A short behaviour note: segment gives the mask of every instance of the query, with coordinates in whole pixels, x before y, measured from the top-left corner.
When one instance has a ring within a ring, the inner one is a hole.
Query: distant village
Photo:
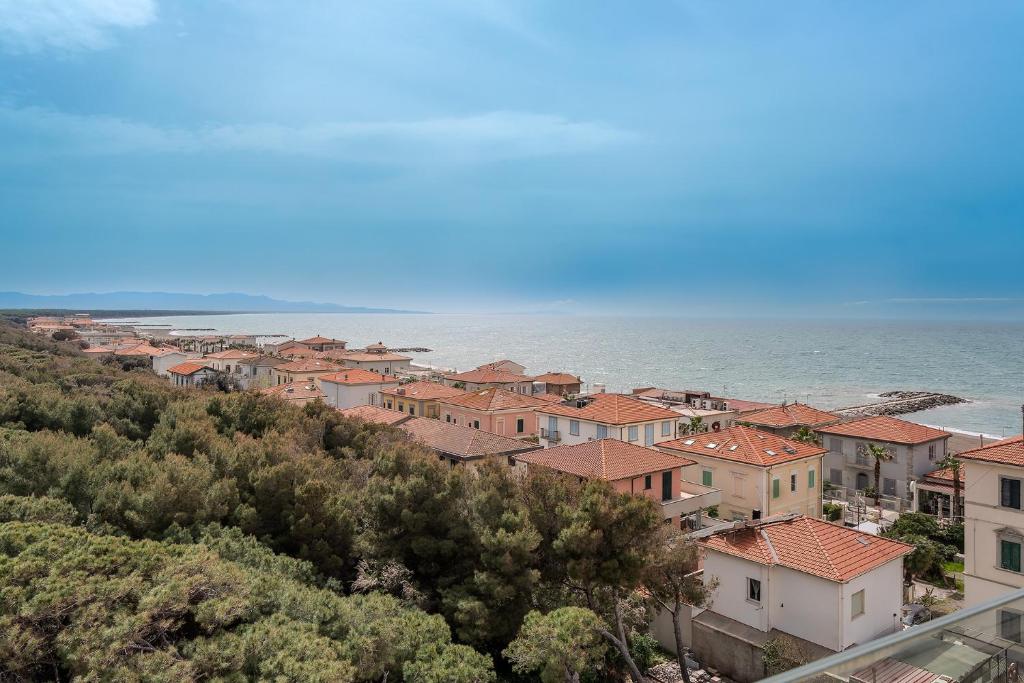
[[[988,441],[912,422],[866,405],[862,411],[829,411],[799,402],[776,404],[685,388],[635,387],[628,393],[609,393],[602,384],[588,384],[569,367],[528,368],[512,360],[497,360],[461,373],[419,365],[382,342],[351,349],[346,341],[318,336],[297,340],[277,336],[168,334],[96,321],[86,315],[30,318],[27,326],[37,334],[79,342],[87,356],[138,363],[179,388],[215,385],[229,390],[252,391],[300,404],[319,400],[352,418],[395,426],[453,467],[474,467],[489,459],[523,472],[542,467],[582,479],[604,479],[619,491],[653,499],[666,523],[688,532],[704,549],[700,572],[718,582],[712,605],[684,610],[684,641],[677,644],[670,614],[660,614],[652,632],[670,652],[684,645],[701,664],[697,679],[751,681],[763,678],[767,651],[784,639],[791,659],[810,661],[907,629],[938,614],[968,608],[1024,586],[1021,549],[1024,544],[1024,436]],[[904,520],[925,517],[937,535],[962,528],[963,543],[943,565],[952,569],[928,576],[909,560],[916,545],[885,533]],[[994,628],[1008,644],[993,655],[993,642],[960,641],[957,652],[978,668],[1024,640],[1024,612],[1006,611]],[[900,673],[889,680],[938,680],[913,676],[916,670],[941,675],[925,655],[910,662],[893,660]]]

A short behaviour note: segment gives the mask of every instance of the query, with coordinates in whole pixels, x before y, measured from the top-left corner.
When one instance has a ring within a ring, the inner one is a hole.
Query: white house
[[[177,386],[199,386],[211,380],[216,373],[214,369],[209,367],[201,360],[187,361],[174,366],[168,369],[168,373],[171,383]]]
[[[394,375],[398,373],[408,373],[411,368],[411,357],[391,352],[386,346],[379,342],[370,345],[363,351],[334,351],[325,356],[341,363],[347,367],[360,369],[387,375]]]
[[[1021,562],[1024,545],[1024,501],[1021,490],[1024,479],[1024,436],[1018,435],[958,455],[964,471],[965,571],[965,598],[969,607],[1010,591],[1024,588],[1024,567]],[[1018,612],[1015,618],[1020,625],[1022,615]]]
[[[320,388],[324,395],[326,404],[339,409],[346,409],[364,405],[381,405],[380,394],[382,390],[398,388],[400,382],[398,378],[356,368],[341,370],[331,374],[324,375],[319,378]]]
[[[674,412],[625,395],[601,393],[584,396],[536,409],[541,442],[545,447],[577,444],[599,439],[611,438],[647,446],[674,439],[676,435],[678,415]]]
[[[183,352],[178,350],[165,349],[152,356],[152,367],[154,372],[158,375],[164,377],[168,377],[170,368],[193,358],[197,358],[200,354]]]
[[[274,369],[288,362],[284,359],[272,356],[260,355],[238,360],[236,366],[240,371],[240,379],[243,388],[264,388],[276,385]]]
[[[875,485],[873,474],[875,459],[868,453],[867,444],[881,445],[892,455],[892,459],[881,463],[880,494],[904,500],[908,506],[912,498],[911,483],[937,468],[935,463],[945,457],[950,433],[937,429],[887,416],[872,416],[816,429],[828,451],[823,462],[830,484],[859,492]]]
[[[208,365],[218,371],[241,376],[240,361],[257,357],[260,354],[234,349],[228,349],[220,352],[207,354],[204,359]]]
[[[693,648],[700,662],[739,682],[763,679],[762,646],[769,640],[785,636],[809,658],[817,658],[900,630],[904,556],[913,550],[912,546],[888,539],[872,536],[838,525],[800,515],[784,515],[753,522],[738,522],[731,528],[700,539],[705,552],[703,567],[705,583],[718,580],[711,607],[693,618]]]

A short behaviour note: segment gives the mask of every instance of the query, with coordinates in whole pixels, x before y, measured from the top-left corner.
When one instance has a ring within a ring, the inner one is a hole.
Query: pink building
[[[614,489],[620,492],[648,497],[660,506],[663,518],[681,526],[683,518],[697,513],[698,520],[689,526],[699,528],[699,513],[704,509],[718,504],[721,499],[720,490],[683,481],[682,468],[695,465],[694,461],[665,454],[653,449],[609,438],[572,445],[557,446],[516,456],[516,467],[545,467],[584,479],[602,479],[611,483]]]
[[[487,388],[445,398],[439,400],[440,419],[449,423],[466,426],[509,437],[519,437],[536,436],[538,432],[537,408],[549,406],[551,401],[499,388]]]

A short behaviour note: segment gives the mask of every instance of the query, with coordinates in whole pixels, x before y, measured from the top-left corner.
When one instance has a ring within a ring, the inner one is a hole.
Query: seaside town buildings
[[[237,366],[240,371],[240,380],[243,388],[267,388],[275,385],[274,369],[287,362],[285,359],[266,355],[253,355],[237,360]]]
[[[499,388],[520,394],[529,395],[533,394],[533,378],[516,372],[484,366],[466,372],[444,375],[444,384],[471,392],[491,388]]]
[[[810,517],[820,517],[822,502],[822,458],[826,450],[816,445],[791,440],[746,426],[738,425],[721,431],[689,435],[657,444],[658,449],[696,463],[695,480],[706,486],[712,486],[722,491],[718,517],[724,520],[755,520],[784,513],[804,514]]]
[[[260,394],[276,397],[288,402],[301,405],[319,400],[324,400],[324,394],[315,383],[301,383],[291,382],[291,383],[265,387],[257,389]]]
[[[467,392],[436,382],[420,380],[381,390],[382,407],[411,415],[435,418],[440,418],[439,400],[460,396]]]
[[[340,409],[351,408],[363,405],[379,405],[382,391],[399,388],[399,378],[357,368],[344,368],[335,372],[319,376],[319,386],[328,405]]]
[[[540,430],[540,441],[545,447],[577,444],[592,440],[611,438],[647,446],[651,446],[675,438],[677,430],[677,414],[671,411],[625,395],[604,393],[583,396],[538,408],[536,412]]]
[[[292,382],[302,382],[319,384],[319,378],[325,375],[333,373],[343,369],[341,365],[325,360],[302,358],[280,364],[273,368],[274,384],[286,384]]]
[[[473,428],[424,417],[411,417],[398,424],[398,428],[407,433],[411,439],[433,450],[441,460],[445,460],[452,466],[460,465],[474,467],[488,460],[492,460],[504,465],[513,466],[519,456],[540,449],[539,445]]]
[[[888,416],[871,416],[816,429],[829,453],[824,458],[830,484],[858,492],[874,486],[873,476],[875,461],[868,448],[869,443],[881,446],[889,453],[889,459],[881,462],[880,494],[899,507],[898,512],[908,506],[912,498],[911,484],[936,468],[936,462],[943,460],[947,452],[947,443],[951,433]]]
[[[817,409],[805,404],[798,403],[784,404],[746,413],[739,419],[740,423],[789,438],[802,429],[812,430],[834,424],[840,421],[839,416],[829,412]]]
[[[195,387],[200,386],[211,380],[215,374],[214,370],[200,361],[186,361],[168,369],[171,381],[175,386],[188,387]]]
[[[565,397],[579,395],[582,389],[582,381],[580,377],[561,372],[547,372],[533,378],[534,384],[534,393],[546,393]]]
[[[462,393],[439,400],[440,418],[449,423],[468,426],[501,435],[518,438],[538,435],[537,410],[551,404],[551,400],[514,392],[504,389],[491,387]]]
[[[411,358],[403,355],[392,352],[382,343],[370,344],[364,351],[325,352],[328,358],[341,363],[347,367],[352,367],[387,375],[395,375],[409,372],[411,368]]]

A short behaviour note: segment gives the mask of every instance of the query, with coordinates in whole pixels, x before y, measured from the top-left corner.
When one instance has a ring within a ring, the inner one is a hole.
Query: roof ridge
[[[838,578],[840,574],[831,556],[825,550],[817,533],[809,528],[813,521],[807,517],[803,517],[805,525],[813,538],[815,543],[818,547],[822,555],[826,560],[832,574]],[[829,522],[825,522],[826,524],[830,524]]]

